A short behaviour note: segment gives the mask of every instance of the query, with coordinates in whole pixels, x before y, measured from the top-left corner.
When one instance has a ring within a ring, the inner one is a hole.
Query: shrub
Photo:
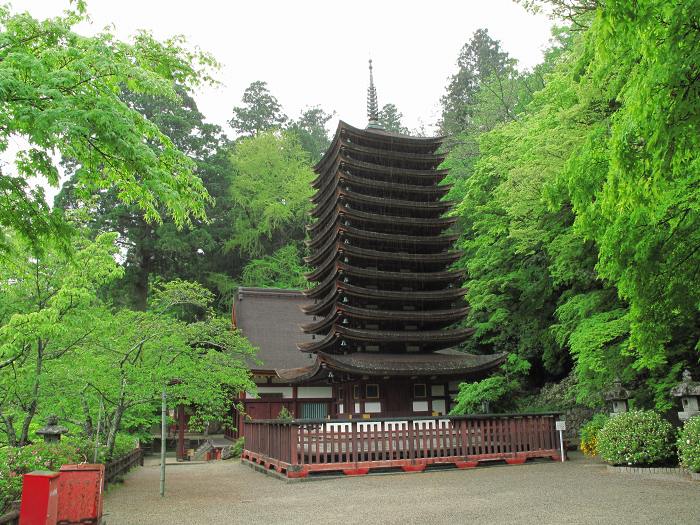
[[[611,464],[618,465],[652,466],[666,463],[674,454],[672,442],[673,429],[670,423],[666,422],[657,412],[640,410],[624,413],[610,418],[597,435],[597,450],[602,459]]]
[[[0,515],[10,502],[20,499],[23,474],[36,470],[58,471],[63,464],[68,464],[86,462],[92,462],[94,458],[94,443],[82,437],[64,436],[58,444],[48,444],[41,441],[22,447],[6,447],[0,448]],[[135,447],[135,441],[133,437],[125,434],[117,435],[114,452],[114,458],[120,457],[132,451]],[[105,462],[106,447],[100,444],[97,457],[97,462]]]
[[[288,410],[286,406],[283,406],[280,411],[277,417],[278,420],[283,421],[290,421],[294,418],[293,417],[292,413]]]
[[[680,432],[677,444],[678,450],[679,463],[692,472],[700,472],[700,416],[696,416],[687,420]]]
[[[581,427],[580,434],[580,448],[583,453],[588,456],[594,456],[598,455],[598,434],[610,418],[605,414],[599,413]]]
[[[244,437],[241,437],[235,441],[231,448],[231,457],[240,457],[244,449]]]
[[[22,480],[23,474],[36,470],[52,470],[57,471],[61,465],[68,463],[77,463],[87,461],[86,451],[80,449],[73,443],[63,439],[59,444],[48,444],[41,442],[19,448],[5,447],[0,455],[0,513],[12,501],[19,500],[21,496]]]

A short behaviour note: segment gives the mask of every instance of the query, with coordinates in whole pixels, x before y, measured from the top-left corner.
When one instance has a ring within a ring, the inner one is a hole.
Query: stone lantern
[[[613,387],[605,395],[605,400],[610,404],[612,409],[611,416],[615,416],[628,411],[628,400],[630,397],[630,392],[622,386],[622,382],[618,379],[613,383]]]
[[[681,397],[683,411],[678,412],[678,417],[682,422],[692,417],[700,414],[700,381],[693,381],[690,371],[687,368],[683,373],[681,383],[671,389],[671,394],[676,397]]]
[[[36,434],[43,436],[45,443],[60,443],[61,435],[68,432],[68,428],[58,425],[58,416],[52,415],[47,418],[47,425],[41,429],[36,431]]]

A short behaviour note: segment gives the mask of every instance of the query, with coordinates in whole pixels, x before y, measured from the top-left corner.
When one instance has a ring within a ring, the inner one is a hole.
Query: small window
[[[378,399],[379,397],[379,388],[377,384],[367,384],[365,390],[367,400],[368,399]]]
[[[344,388],[342,387],[338,387],[337,392],[337,399],[342,402],[342,401],[344,398]]]
[[[361,396],[360,385],[353,385],[353,399],[357,400],[361,398]]]
[[[425,398],[427,395],[427,389],[426,384],[415,384],[413,385],[414,389],[414,398]]]

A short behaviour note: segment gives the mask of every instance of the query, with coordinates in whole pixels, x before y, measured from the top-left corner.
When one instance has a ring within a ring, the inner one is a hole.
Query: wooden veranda
[[[338,471],[348,475],[361,475],[378,468],[399,468],[405,471],[421,471],[432,464],[452,464],[459,468],[474,468],[481,462],[502,460],[509,464],[522,464],[529,458],[549,458],[561,460],[555,425],[557,414],[509,414],[357,420],[260,420],[247,422],[244,431],[245,443],[241,461],[257,464],[291,478],[305,477],[314,472]]]

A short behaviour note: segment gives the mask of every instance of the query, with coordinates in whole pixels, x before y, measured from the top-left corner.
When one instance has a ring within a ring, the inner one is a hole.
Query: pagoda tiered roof
[[[469,311],[463,297],[467,291],[460,286],[465,273],[449,268],[462,254],[452,248],[458,236],[448,231],[457,219],[445,216],[454,203],[444,200],[450,185],[439,185],[448,172],[437,168],[445,158],[439,151],[441,138],[408,137],[375,129],[358,129],[341,121],[331,146],[315,168],[317,176],[312,185],[318,190],[312,201],[315,206],[310,215],[317,221],[308,227],[310,255],[304,260],[315,269],[306,275],[315,285],[304,294],[314,301],[301,309],[314,318],[301,327],[314,339],[298,345],[301,351],[315,353],[329,365],[335,361],[327,356],[364,355],[408,356],[427,354],[459,345],[472,334],[474,330],[454,327]]]

